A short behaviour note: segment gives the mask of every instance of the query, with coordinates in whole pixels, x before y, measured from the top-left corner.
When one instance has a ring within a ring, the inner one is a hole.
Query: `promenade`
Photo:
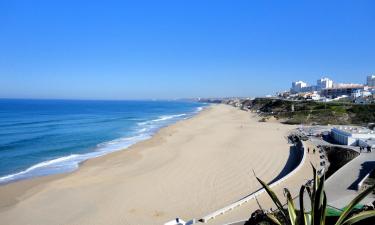
[[[375,168],[375,152],[370,153],[362,153],[357,157],[350,161],[328,178],[325,184],[325,188],[328,200],[328,204],[337,208],[342,208],[346,206],[350,201],[358,195],[357,187],[359,182],[373,169]],[[360,203],[366,203],[371,202],[375,200],[375,198],[368,196]]]

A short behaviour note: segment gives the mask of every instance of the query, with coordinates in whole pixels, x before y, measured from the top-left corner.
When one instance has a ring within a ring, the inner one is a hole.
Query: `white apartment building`
[[[333,86],[333,80],[332,80],[328,78],[324,77],[318,80],[317,81],[317,89],[319,90],[328,88],[332,88]]]
[[[365,88],[363,89],[358,89],[353,92],[351,96],[354,99],[362,97],[366,97],[372,95],[372,94],[371,90],[369,90]]]
[[[375,139],[375,132],[367,128],[361,127],[356,127],[343,126],[339,127],[336,127],[331,129],[331,135],[335,142],[342,145],[357,146],[358,146],[360,141],[362,142],[366,140]]]
[[[367,76],[367,86],[374,87],[375,87],[375,75],[369,75],[371,76]]]
[[[307,83],[306,83],[302,81],[294,81],[296,82],[292,82],[292,86],[291,91],[293,93],[297,93],[302,92],[303,89],[307,87]]]

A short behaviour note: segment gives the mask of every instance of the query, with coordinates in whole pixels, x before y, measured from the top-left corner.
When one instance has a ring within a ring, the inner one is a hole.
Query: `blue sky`
[[[239,96],[257,96],[288,89],[292,81],[301,79],[311,83],[323,75],[328,76],[338,82],[364,83],[366,75],[375,74],[375,1],[346,0],[328,1],[269,1],[265,0],[251,1],[206,1],[200,0],[140,1],[22,1],[2,0],[0,6],[0,98],[54,98],[77,99],[126,99]]]

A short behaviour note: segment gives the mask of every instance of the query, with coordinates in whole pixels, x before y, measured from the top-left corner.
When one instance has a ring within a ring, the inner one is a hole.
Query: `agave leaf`
[[[326,213],[327,203],[327,199],[326,194],[323,190],[323,202],[320,210],[321,210],[322,213],[321,214],[320,225],[325,225]]]
[[[373,217],[375,218],[375,210],[370,210],[372,211],[364,211],[358,214],[353,216],[345,221],[342,225],[351,225],[356,223],[362,220]]]
[[[313,171],[313,181],[314,179],[313,184],[313,194],[317,189],[318,182],[318,178],[317,174],[316,169],[311,162],[309,163],[311,164]]]
[[[292,198],[290,193],[288,189],[284,189],[286,193],[287,197],[288,212],[290,220],[292,225],[296,225],[296,220],[297,216],[295,206]]]
[[[280,201],[277,197],[276,195],[270,188],[267,184],[257,177],[256,177],[257,179],[261,184],[271,198],[272,200],[275,204],[282,214],[285,220],[287,220],[287,218],[283,210],[283,206]]]
[[[311,220],[312,217],[311,214],[307,213],[305,214],[306,220],[306,225],[311,225],[312,224],[311,222],[312,218]]]
[[[278,225],[282,225],[280,221],[272,214],[266,214],[267,217],[273,222]]]
[[[317,182],[319,183],[316,193],[316,202],[314,202],[315,205],[316,203],[319,208],[322,205],[324,196],[324,178],[325,180],[324,175],[322,178],[318,178],[319,181]]]
[[[322,208],[322,205],[324,197],[324,175],[323,178],[318,178],[318,186],[316,191],[314,194],[313,203],[312,201],[313,207],[312,213],[313,221],[313,225],[321,225],[321,220],[323,212],[324,214],[325,209]]]
[[[313,171],[313,184],[311,196],[311,224],[314,225],[315,225],[315,215],[316,215],[314,203],[315,203],[316,195],[316,188],[318,181],[317,177],[316,170],[312,163],[310,161]]]
[[[339,218],[335,225],[341,225],[343,222],[347,217],[354,207],[363,199],[374,190],[375,190],[375,185],[374,185],[362,192],[350,202]]]
[[[306,190],[310,199],[311,202],[312,199],[312,195],[311,188],[308,186],[306,186]]]
[[[300,225],[307,225],[307,220],[304,210],[305,212],[304,207],[304,191],[306,187],[304,186],[306,185],[302,185],[300,189],[299,196],[300,212],[298,223]]]

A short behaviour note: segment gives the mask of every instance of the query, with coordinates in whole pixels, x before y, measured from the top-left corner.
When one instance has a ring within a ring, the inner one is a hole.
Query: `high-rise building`
[[[333,86],[333,81],[331,79],[324,77],[318,80],[317,81],[317,89],[320,90],[328,88],[332,88]]]
[[[293,93],[297,93],[301,92],[303,88],[307,87],[307,83],[306,83],[302,81],[294,81],[296,82],[292,82],[292,86],[291,91]]]
[[[371,76],[367,76],[367,86],[375,87],[375,75],[369,75]]]

